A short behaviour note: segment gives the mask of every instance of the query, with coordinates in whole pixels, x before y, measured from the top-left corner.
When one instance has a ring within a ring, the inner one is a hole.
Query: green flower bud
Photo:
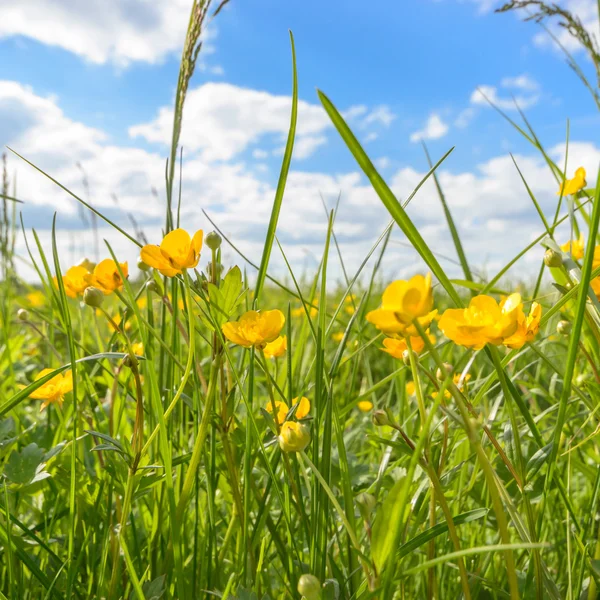
[[[572,327],[572,323],[566,320],[562,320],[558,322],[557,327],[557,332],[561,335],[567,336],[571,333]]]
[[[22,308],[17,311],[17,318],[21,321],[27,321],[29,318],[29,314],[27,310]]]
[[[147,291],[153,293],[157,293],[155,294],[161,295],[161,290],[158,284],[153,280],[149,280],[145,285]]]
[[[285,452],[299,452],[305,449],[310,442],[310,431],[309,427],[300,422],[290,421],[285,421],[281,427],[278,441],[281,449]]]
[[[373,424],[376,426],[387,426],[391,425],[389,418],[387,414],[384,410],[377,410],[373,412],[372,417]]]
[[[356,502],[362,517],[365,521],[369,519],[370,515],[372,514],[375,509],[377,502],[375,496],[366,492],[362,492],[356,496]]]
[[[210,231],[207,235],[205,239],[205,244],[206,242],[207,247],[214,251],[218,249],[221,246],[222,240],[221,236],[215,231]]]
[[[452,365],[448,363],[444,363],[443,365],[444,369],[438,368],[436,372],[436,379],[441,382],[445,381],[448,375],[452,373],[453,369]]]
[[[321,596],[321,592],[322,588],[319,579],[315,576],[311,574],[303,574],[299,579],[297,589],[300,594],[307,600],[318,600]]]
[[[562,254],[550,248],[545,251],[544,258],[544,263],[549,267],[560,267],[563,261]]]
[[[97,264],[91,261],[86,257],[87,258],[83,258],[77,266],[84,267],[90,274],[94,269]]]
[[[402,360],[405,366],[410,366],[410,354],[408,350],[409,349],[405,350],[404,350],[402,354]]]
[[[151,270],[151,267],[144,262],[141,258],[138,258],[137,265],[138,269],[144,272]]]
[[[83,299],[84,303],[90,306],[97,308],[101,306],[104,300],[104,293],[100,289],[90,286],[85,289],[83,295]]]

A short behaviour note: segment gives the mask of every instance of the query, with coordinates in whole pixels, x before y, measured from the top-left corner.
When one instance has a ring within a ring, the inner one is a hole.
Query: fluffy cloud
[[[228,83],[207,83],[189,91],[186,101],[181,144],[189,151],[200,151],[205,161],[230,160],[252,145],[267,138],[274,139],[278,148],[287,136],[290,122],[291,97],[236,86]],[[298,104],[297,147],[297,158],[305,158],[326,141],[323,132],[331,127],[331,123],[321,106],[300,100]],[[151,143],[170,144],[173,121],[173,108],[162,107],[153,121],[130,127],[129,134],[133,137],[140,137]],[[350,108],[351,115],[357,113]]]
[[[480,85],[477,89],[472,92],[470,99],[471,104],[476,105],[490,106],[490,102],[502,110],[509,111],[517,110],[517,106],[523,110],[531,107],[537,104],[540,98],[540,89],[539,84],[527,75],[523,74],[515,77],[505,77],[501,82],[500,87],[507,91],[502,96],[497,87],[489,85]]]
[[[57,46],[97,64],[111,62],[122,66],[135,61],[156,63],[167,55],[180,49],[186,32],[191,4],[190,0],[151,1],[147,0],[87,0],[83,2],[68,0],[29,0],[17,2],[10,0],[0,0],[0,37],[25,36],[48,45]],[[203,53],[209,50],[204,46]]]
[[[440,115],[436,113],[432,113],[429,117],[423,129],[416,131],[410,135],[410,142],[417,142],[421,140],[438,139],[446,135],[449,128],[447,124],[441,119]]]
[[[164,156],[141,148],[113,145],[104,133],[67,118],[54,99],[38,97],[31,89],[6,81],[0,85],[0,121],[11,126],[3,129],[0,143],[8,143],[75,192],[86,196],[78,161],[88,176],[91,202],[127,230],[133,230],[126,213],[132,213],[150,240],[159,240],[164,212],[163,192],[152,194],[152,188],[163,190]],[[349,272],[355,270],[390,219],[377,195],[358,170],[325,173],[303,171],[293,162],[281,212],[278,236],[295,270],[315,267],[320,258],[327,225],[322,199],[330,208],[342,194],[335,225],[336,236]],[[500,156],[476,166],[472,171],[455,172],[448,164],[437,174],[473,265],[493,273],[543,230],[510,156]],[[276,186],[273,178],[243,161],[212,162],[205,159],[206,148],[200,144],[195,152],[189,152],[183,166],[182,218],[187,229],[211,227],[202,213],[203,208],[251,259],[259,261]],[[60,252],[65,265],[94,250],[91,235],[77,220],[76,204],[59,188],[26,165],[10,159],[10,172],[17,171],[19,195],[28,202],[23,206],[25,227],[36,226],[47,249],[51,211],[58,209]],[[452,272],[459,273],[457,266],[441,257],[455,255],[433,181],[425,183],[407,209],[423,236]],[[557,187],[542,157],[516,154],[515,158],[546,214],[554,213]],[[398,230],[383,264],[388,276],[401,276],[422,267]],[[407,166],[396,168],[386,164],[392,172],[388,181],[399,201],[406,199],[424,176],[425,170]],[[600,150],[592,143],[569,143],[570,173],[582,163],[591,173],[600,158]],[[121,259],[136,260],[137,247],[104,224],[99,231],[100,238],[109,240]],[[285,267],[277,251],[273,257],[273,272],[285,278]],[[561,165],[566,151],[562,145],[548,149],[552,157]],[[531,252],[532,267],[528,267],[526,257],[522,273],[539,265],[540,252]],[[228,263],[240,261],[228,248],[226,258]],[[332,257],[332,275],[340,272]],[[320,135],[311,129],[305,136]]]

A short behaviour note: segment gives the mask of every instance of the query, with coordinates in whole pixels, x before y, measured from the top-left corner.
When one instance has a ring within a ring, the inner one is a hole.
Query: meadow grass
[[[289,598],[324,599],[597,598],[600,581],[598,408],[600,404],[600,187],[569,165],[555,165],[523,114],[522,125],[502,116],[542,154],[559,190],[556,209],[546,215],[523,177],[523,188],[540,217],[535,239],[493,276],[482,278],[470,265],[436,172],[451,151],[434,163],[427,153],[430,171],[404,203],[395,197],[326,93],[317,92],[326,113],[392,218],[354,274],[348,270],[336,239],[336,209],[327,213],[327,232],[319,268],[309,277],[295,274],[276,235],[294,143],[298,100],[295,51],[292,39],[292,106],[289,132],[262,257],[247,257],[219,230],[192,238],[179,230],[181,199],[175,192],[181,117],[210,3],[197,0],[193,5],[178,84],[172,149],[167,166],[163,251],[125,230],[32,164],[141,250],[142,277],[134,280],[107,242],[99,265],[87,261],[62,272],[53,223],[52,252],[46,254],[37,233],[16,222],[19,198],[4,168],[0,230],[2,269],[0,320],[0,599],[16,599]],[[452,279],[405,210],[428,179],[434,180],[463,276]],[[391,284],[380,265],[396,226],[422,258],[422,272],[434,275]],[[514,282],[514,265],[527,253],[538,253],[541,268],[535,280]],[[285,277],[274,277],[269,267],[273,253],[281,254],[288,271]],[[29,285],[17,275],[22,260],[36,271],[39,281]],[[15,256],[15,238],[20,228],[27,241],[28,256]],[[222,265],[223,244],[235,250],[239,265]],[[332,286],[331,263],[340,263],[344,284]],[[570,224],[572,244],[554,234],[562,223]],[[199,252],[210,260],[202,272],[198,266]],[[515,2],[510,9],[541,3]]]

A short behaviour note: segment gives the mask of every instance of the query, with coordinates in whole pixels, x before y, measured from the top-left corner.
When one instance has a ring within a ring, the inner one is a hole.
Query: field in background
[[[55,236],[51,254],[46,254],[35,231],[22,230],[28,242],[28,256],[15,256],[19,194],[4,168],[0,225],[0,599],[292,598],[323,599],[453,598],[597,598],[600,584],[600,449],[598,445],[600,394],[600,187],[596,173],[553,163],[523,114],[519,123],[503,118],[541,153],[557,186],[556,210],[546,215],[522,179],[544,233],[486,281],[473,273],[435,171],[451,152],[437,160],[410,197],[401,202],[391,192],[333,103],[322,91],[319,101],[390,215],[390,221],[356,273],[347,271],[336,241],[335,209],[330,214],[320,267],[307,279],[289,270],[285,281],[270,276],[271,253],[284,251],[275,236],[294,144],[298,102],[294,40],[291,35],[293,99],[289,133],[263,252],[256,264],[238,253],[238,265],[226,271],[220,258],[225,245],[236,246],[220,232],[185,232],[180,228],[177,165],[181,118],[204,23],[223,6],[195,0],[183,53],[176,97],[172,150],[167,164],[164,238],[148,240],[122,229],[68,190],[83,207],[139,247],[142,277],[134,280],[108,244],[99,243],[102,262],[83,261],[62,271]],[[463,277],[451,280],[405,210],[427,178],[435,181]],[[396,226],[422,258],[422,273],[407,281],[386,282],[380,264]],[[541,20],[556,19],[584,46],[598,75],[600,56],[595,40],[570,14],[539,2],[511,2],[504,10],[526,8]],[[513,266],[528,252],[539,256],[539,277],[516,284]],[[571,65],[600,109],[599,88],[567,54]],[[40,281],[29,286],[17,274],[20,261],[36,270]],[[343,285],[333,288],[327,272],[334,260],[342,263]],[[560,225],[571,230],[570,240],[554,235]],[[198,267],[200,255],[210,260],[203,272]]]

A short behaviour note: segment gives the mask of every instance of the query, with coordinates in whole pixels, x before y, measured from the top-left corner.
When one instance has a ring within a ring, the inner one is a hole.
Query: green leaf
[[[44,451],[34,443],[32,443],[22,449],[21,452],[15,450],[11,453],[5,466],[4,473],[7,478],[14,484],[23,485],[30,483],[35,477],[38,471],[38,468],[42,462],[44,457]]]
[[[391,522],[402,517],[396,514],[399,497],[401,495],[404,484],[404,479],[400,479],[394,485],[387,495],[381,507],[377,512],[373,525],[372,532],[371,554],[374,563],[380,572],[387,560],[393,546],[395,534],[395,528],[390,526]]]
[[[527,463],[526,468],[526,477],[529,482],[537,473],[548,459],[552,452],[553,442],[551,442],[546,445],[534,453],[534,454]]]

